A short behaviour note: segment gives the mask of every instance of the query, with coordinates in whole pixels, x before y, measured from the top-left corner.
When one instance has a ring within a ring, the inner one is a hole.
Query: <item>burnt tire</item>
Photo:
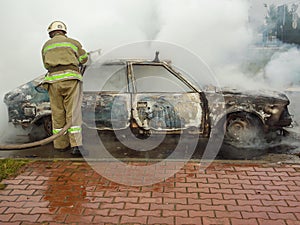
[[[52,134],[52,123],[51,116],[45,116],[34,123],[31,130],[29,134],[29,139],[31,142],[36,141],[38,141],[51,136]]]
[[[229,115],[226,121],[225,134],[225,140],[235,143],[240,143],[240,144],[248,146],[248,145],[252,145],[262,140],[263,132],[263,128],[261,123],[258,118],[250,114],[246,113],[236,113],[238,114],[233,114]]]
[[[227,117],[224,128],[224,144],[222,148],[221,153],[222,157],[226,159],[252,159],[260,156],[267,153],[266,142],[262,124],[260,120],[256,116],[246,113],[240,112],[242,113],[231,114]]]
[[[44,129],[47,135],[47,136],[51,136],[52,134],[52,121],[51,116],[47,116],[43,118],[42,117],[42,121]]]

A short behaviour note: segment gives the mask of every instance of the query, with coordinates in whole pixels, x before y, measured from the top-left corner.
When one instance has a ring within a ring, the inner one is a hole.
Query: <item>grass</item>
[[[17,174],[21,167],[22,167],[28,163],[29,163],[29,160],[21,160],[11,159],[7,158],[9,159],[0,159],[0,182],[3,181],[2,180],[11,176],[13,176],[17,175]],[[5,188],[5,184],[0,184],[0,190]]]

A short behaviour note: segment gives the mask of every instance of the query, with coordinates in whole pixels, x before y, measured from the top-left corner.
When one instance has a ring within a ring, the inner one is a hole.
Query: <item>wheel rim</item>
[[[247,118],[244,116],[234,116],[230,118],[228,118],[228,120],[226,130],[226,138],[232,140],[230,141],[244,142],[248,142],[254,139],[258,134],[258,128],[254,122],[250,119],[252,118]]]

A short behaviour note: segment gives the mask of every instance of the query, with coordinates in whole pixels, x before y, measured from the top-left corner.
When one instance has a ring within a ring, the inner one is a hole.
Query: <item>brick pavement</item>
[[[255,164],[214,162],[202,172],[198,162],[189,162],[181,169],[170,177],[158,183],[139,186],[133,186],[121,184],[111,181],[94,171],[88,163],[81,161],[37,161],[28,165],[21,174],[14,178],[2,180],[7,186],[4,190],[0,190],[0,225],[11,224],[148,224],[220,224],[245,225],[249,224],[274,225],[293,225],[300,224],[300,165],[270,164]],[[166,173],[167,170],[178,169],[172,163],[164,167],[161,165],[157,166],[155,173]],[[115,177],[124,180],[124,173],[114,169],[115,161],[109,164],[111,174],[115,172]],[[148,163],[136,162],[128,164],[147,168]]]

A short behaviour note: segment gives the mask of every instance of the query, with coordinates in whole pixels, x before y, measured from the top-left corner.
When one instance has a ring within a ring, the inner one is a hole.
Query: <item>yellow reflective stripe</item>
[[[49,76],[48,75],[45,77],[45,81],[49,81],[60,80],[66,78],[74,77],[80,79],[80,80],[82,79],[82,75],[77,73],[67,72],[68,73],[58,74],[57,74]]]
[[[53,129],[52,132],[54,134],[58,134],[62,129]]]
[[[81,127],[79,126],[73,126],[69,128],[68,131],[70,133],[80,133],[81,131]]]
[[[78,50],[78,48],[74,45],[71,43],[65,42],[61,42],[63,43],[55,43],[47,46],[43,49],[43,53],[44,53],[49,50],[62,47],[68,47],[72,48],[76,53]]]
[[[63,128],[59,129],[53,129],[52,132],[54,134],[58,134],[62,129]],[[67,132],[64,133],[64,134],[65,135]]]
[[[86,52],[85,54],[79,57],[79,62],[81,62],[88,57],[88,54]]]
[[[81,128],[80,126],[74,126],[70,127],[67,131],[70,133],[80,133],[82,129]],[[62,129],[53,129],[52,133],[54,134],[58,134]]]

